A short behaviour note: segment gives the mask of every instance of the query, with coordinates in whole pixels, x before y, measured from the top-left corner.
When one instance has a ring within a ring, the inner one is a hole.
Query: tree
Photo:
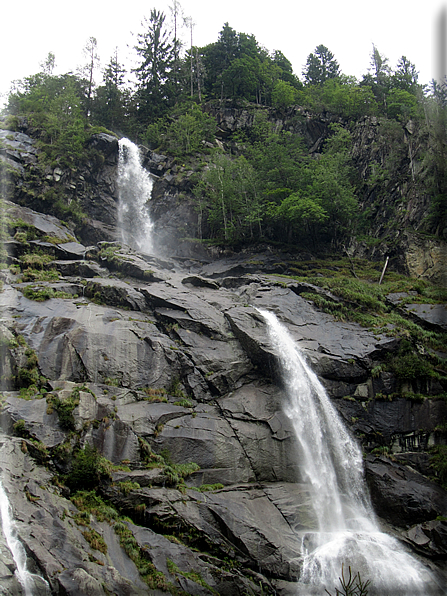
[[[174,60],[174,52],[170,34],[165,25],[165,13],[152,9],[149,21],[145,18],[142,24],[146,30],[142,33],[138,34],[135,49],[140,57],[141,63],[134,71],[138,79],[138,87],[137,91],[139,116],[143,123],[147,124],[150,120],[162,114],[166,109],[166,102],[170,100],[169,90],[170,74],[173,68]]]
[[[257,189],[257,178],[254,170],[243,156],[233,160],[230,156],[223,154],[216,154],[209,168],[205,171],[199,184],[195,187],[194,192],[197,200],[199,213],[199,222],[205,217],[211,228],[211,235],[227,242],[235,242],[261,233],[261,223],[263,215],[263,208],[260,195]]]
[[[194,63],[193,40],[193,29],[195,25],[191,16],[188,17],[184,17],[184,23],[190,30],[190,48],[189,52],[190,66],[190,94],[193,98],[194,90]],[[200,89],[199,91],[199,102],[200,100]]]
[[[297,99],[297,92],[296,88],[289,83],[283,80],[278,80],[275,85],[272,91],[272,106],[280,108],[286,108],[291,106],[295,104]]]
[[[86,99],[85,112],[88,117],[90,115],[91,111],[93,88],[95,84],[94,79],[94,71],[99,65],[99,56],[97,52],[97,41],[95,37],[90,37],[87,42],[82,52],[88,61],[79,69],[81,76],[83,76],[86,81]]]
[[[276,205],[270,204],[270,212],[274,218],[280,221],[287,234],[290,242],[297,234],[302,241],[306,236],[313,242],[324,239],[329,240],[336,244],[341,240],[348,231],[357,207],[357,200],[355,196],[355,189],[352,181],[353,177],[349,154],[349,148],[352,142],[350,133],[339,125],[332,125],[333,135],[327,140],[323,153],[319,158],[310,160],[302,163],[296,189],[290,193]]]
[[[432,80],[425,106],[426,122],[429,134],[429,141],[427,154],[425,160],[427,182],[431,192],[431,209],[430,218],[432,227],[436,234],[445,237],[447,225],[447,77],[441,82]]]
[[[392,77],[391,84],[392,88],[415,94],[419,86],[418,83],[418,73],[414,64],[413,64],[403,55],[399,60],[395,71]]]
[[[38,65],[42,68],[42,73],[47,76],[52,76],[53,71],[55,67],[55,57],[54,53],[50,52],[49,52],[45,60]]]
[[[163,151],[167,151],[172,154],[183,157],[198,151],[204,151],[203,142],[206,141],[211,142],[215,139],[216,126],[216,122],[214,118],[203,111],[196,103],[192,103],[180,114],[175,119],[171,118],[160,119],[148,127],[146,135],[146,140],[151,146]]]
[[[307,83],[310,85],[321,85],[328,79],[336,78],[340,76],[340,71],[339,66],[333,55],[325,45],[318,45],[314,53],[309,54],[303,74]]]
[[[286,82],[297,88],[301,88],[302,84],[294,74],[291,62],[287,59],[281,51],[275,50],[273,53],[271,60],[274,65],[279,67],[281,72],[280,76],[281,80]]]
[[[223,75],[224,71],[229,67],[233,60],[239,57],[239,46],[238,35],[235,30],[230,27],[228,23],[225,23],[223,28],[219,34],[218,41],[209,45],[202,49],[204,66],[206,74],[204,83],[207,94],[223,98],[225,94]]]
[[[172,72],[173,95],[178,97],[179,91],[180,65],[179,56],[182,45],[181,41],[179,38],[178,31],[181,25],[185,20],[183,16],[183,11],[180,2],[177,0],[172,0],[172,4],[168,7],[171,13],[173,29],[172,42],[173,61]]]
[[[380,106],[386,111],[387,101],[387,95],[389,92],[391,84],[391,70],[388,64],[388,59],[381,54],[380,53],[375,45],[373,43],[373,50],[371,54],[370,71],[367,75],[364,76],[361,85],[368,86],[371,88],[378,104]]]
[[[391,90],[387,99],[387,113],[388,117],[397,119],[398,120],[408,121],[413,116],[417,113],[418,102],[415,96],[408,91],[397,88]]]
[[[49,137],[49,144],[44,150],[50,155],[72,163],[76,161],[82,153],[84,148],[85,134],[84,136],[85,120],[82,114],[80,98],[78,94],[73,80],[68,78],[61,91],[49,104],[46,115],[45,129]]]
[[[93,106],[93,113],[95,121],[113,130],[123,130],[125,123],[125,113],[126,95],[124,89],[126,72],[123,66],[118,59],[118,51],[115,47],[115,51],[104,71],[103,76],[103,85],[97,89],[95,100]]]
[[[259,59],[245,55],[240,58],[233,60],[229,67],[222,73],[222,82],[228,94],[232,97],[242,97],[250,101],[256,101],[259,77],[260,62]]]

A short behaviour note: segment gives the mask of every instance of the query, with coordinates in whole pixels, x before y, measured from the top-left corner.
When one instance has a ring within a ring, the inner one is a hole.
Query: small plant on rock
[[[348,567],[349,571],[349,577],[345,579],[344,571],[344,567],[342,563],[341,579],[340,577],[339,580],[341,585],[341,589],[335,587],[335,596],[367,596],[368,592],[368,587],[371,583],[369,579],[365,582],[362,581],[359,573],[352,575],[351,566]],[[333,595],[325,588],[325,592],[330,596]]]

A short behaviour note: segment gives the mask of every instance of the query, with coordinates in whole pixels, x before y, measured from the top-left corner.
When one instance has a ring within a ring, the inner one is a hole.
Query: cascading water
[[[304,556],[300,583],[329,589],[338,584],[342,566],[350,566],[355,574],[359,572],[363,581],[372,580],[368,593],[383,596],[409,596],[435,594],[441,593],[431,574],[416,559],[406,552],[397,540],[380,531],[373,512],[363,478],[362,455],[358,446],[351,437],[314,372],[309,367],[287,330],[271,312],[259,310],[267,323],[269,338],[278,356],[288,398],[288,402],[285,411],[293,424],[300,450],[300,466],[304,480],[310,484],[312,502],[318,525],[318,531],[306,533],[302,539]]]
[[[153,244],[152,240],[153,226],[148,211],[147,202],[151,197],[152,181],[148,172],[142,167],[140,152],[137,146],[125,137],[119,141],[118,185],[119,200],[118,211],[118,219],[121,237],[121,241],[142,253],[153,254]]]
[[[23,590],[24,596],[32,596],[50,594],[49,587],[46,581],[40,576],[30,572],[27,567],[27,556],[24,548],[18,537],[11,511],[10,503],[0,479],[0,518],[2,531],[16,567],[16,576]]]

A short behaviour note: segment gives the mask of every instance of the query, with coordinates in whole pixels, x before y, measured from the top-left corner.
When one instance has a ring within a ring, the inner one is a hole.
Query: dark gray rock
[[[440,520],[433,520],[412,527],[404,534],[414,547],[420,552],[431,557],[445,557],[447,554],[447,522]]]
[[[75,260],[55,260],[52,264],[61,275],[65,277],[79,277],[84,278],[103,277],[108,274],[108,270],[100,267],[95,261]]]
[[[447,306],[440,304],[436,305],[428,304],[410,304],[405,307],[407,312],[420,323],[429,327],[429,328],[436,329],[447,330]]]
[[[143,295],[128,284],[120,280],[114,279],[106,279],[96,278],[86,283],[83,295],[88,298],[94,299],[96,303],[104,304],[112,307],[125,308],[136,311],[143,312],[147,310],[147,305]]]
[[[403,466],[394,463],[388,459],[382,457],[366,456],[366,477],[375,509],[379,515],[389,522],[405,528],[416,523],[420,523],[434,519],[438,516],[444,516],[447,510],[447,494],[440,487],[414,471]]]
[[[37,162],[37,149],[35,145],[35,140],[21,132],[14,132],[7,130],[0,130],[0,140],[2,144],[2,148],[0,150],[0,157],[4,159],[14,167],[13,163],[20,167],[22,163],[27,164],[31,164]]]
[[[68,243],[72,242],[73,238],[72,234],[68,228],[60,222],[60,220],[50,215],[46,215],[8,201],[5,201],[5,212],[12,221],[20,220],[31,226],[33,226],[44,235],[60,239],[60,243]]]
[[[110,134],[104,133],[99,133],[91,136],[89,141],[89,145],[94,148],[101,152],[107,159],[113,163],[117,163],[119,148],[118,139]]]

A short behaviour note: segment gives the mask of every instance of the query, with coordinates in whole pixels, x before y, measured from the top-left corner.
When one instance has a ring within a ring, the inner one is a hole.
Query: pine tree
[[[174,49],[170,34],[165,25],[165,14],[152,8],[149,22],[146,18],[142,24],[146,29],[144,33],[138,34],[135,49],[141,59],[141,63],[134,71],[138,79],[137,99],[138,105],[138,115],[141,122],[146,126],[153,118],[163,115],[167,107],[172,92],[169,88],[170,78],[174,65]]]
[[[418,73],[415,65],[410,62],[404,55],[398,61],[396,69],[393,74],[391,84],[393,88],[409,92],[415,94],[418,88]]]
[[[370,73],[364,76],[361,85],[368,86],[372,89],[376,100],[379,106],[381,106],[386,113],[387,101],[387,96],[390,90],[391,84],[391,70],[388,64],[388,59],[380,53],[375,45],[373,43],[373,50],[371,54]]]
[[[314,53],[309,54],[303,74],[306,81],[309,85],[321,85],[328,79],[333,79],[340,76],[340,71],[339,66],[333,55],[325,45],[318,45]]]
[[[103,73],[103,85],[97,89],[95,100],[93,106],[93,112],[95,121],[113,130],[117,130],[124,131],[125,109],[126,99],[124,89],[126,71],[123,66],[118,60],[118,51],[115,47],[115,51]]]

